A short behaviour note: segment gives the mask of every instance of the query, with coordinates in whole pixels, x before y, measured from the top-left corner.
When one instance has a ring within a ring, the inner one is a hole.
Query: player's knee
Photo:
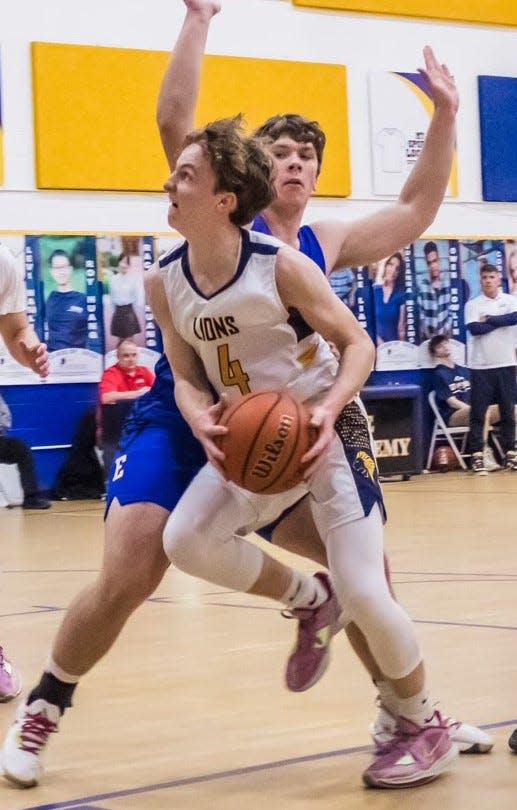
[[[369,625],[377,620],[380,614],[383,610],[383,599],[379,597],[379,594],[367,588],[362,588],[348,588],[344,599],[340,601],[344,616],[348,622],[353,622],[359,626]]]
[[[207,534],[195,520],[188,525],[180,516],[173,514],[166,525],[163,536],[163,547],[168,558],[176,567],[189,573],[195,564],[197,556],[202,553]]]

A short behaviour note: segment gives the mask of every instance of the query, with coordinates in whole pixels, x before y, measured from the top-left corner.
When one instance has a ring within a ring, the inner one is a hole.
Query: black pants
[[[25,442],[19,439],[10,437],[0,436],[0,463],[11,464],[18,464],[21,482],[25,498],[36,494],[38,490],[34,461],[31,449]]]
[[[480,452],[483,448],[483,429],[486,410],[491,403],[499,405],[500,415],[500,434],[501,444],[505,452],[515,449],[515,421],[514,408],[516,401],[516,366],[511,366],[504,367],[470,371],[471,385],[471,402],[469,442],[471,452]]]

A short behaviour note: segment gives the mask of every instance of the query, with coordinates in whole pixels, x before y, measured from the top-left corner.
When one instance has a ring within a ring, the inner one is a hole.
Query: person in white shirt
[[[483,428],[487,409],[490,404],[498,404],[501,418],[500,430],[502,447],[505,452],[505,469],[517,471],[517,453],[515,449],[515,424],[514,409],[516,401],[516,356],[515,349],[517,326],[517,299],[513,296],[502,292],[500,286],[500,276],[496,267],[490,264],[484,264],[480,271],[481,294],[467,302],[465,309],[465,322],[468,335],[467,346],[467,357],[471,381],[470,445],[472,454],[472,469],[477,474],[486,475],[483,457]]]

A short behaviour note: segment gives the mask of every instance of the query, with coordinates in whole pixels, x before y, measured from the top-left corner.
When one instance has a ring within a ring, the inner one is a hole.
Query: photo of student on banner
[[[95,238],[91,236],[62,236],[47,235],[38,237],[39,274],[41,293],[43,329],[43,339],[47,344],[50,355],[50,369],[49,382],[74,381],[95,381],[99,379],[102,367],[103,333],[95,254]]]
[[[465,355],[465,338],[463,318],[463,310],[465,298],[464,282],[461,276],[461,269],[459,259],[459,243],[455,240],[417,240],[413,246],[413,255],[416,282],[419,352],[419,366],[430,368],[434,366],[434,360],[428,350],[429,340],[438,335],[449,339],[452,354],[459,363],[464,363]]]
[[[369,266],[369,276],[372,282],[373,304],[375,319],[375,340],[377,347],[376,370],[412,369],[417,367],[417,354],[414,307],[414,284],[411,255],[411,245]]]
[[[505,269],[507,288],[507,292],[512,295],[517,296],[517,240],[506,240],[504,244],[505,256]]]
[[[506,276],[503,270],[505,263],[505,244],[500,240],[479,239],[477,240],[463,240],[459,242],[461,267],[463,281],[464,303],[480,294],[481,290],[480,281],[480,270],[485,263],[497,267],[500,274],[502,289],[506,290]]]
[[[98,263],[101,270],[103,314],[105,341],[105,368],[117,362],[116,350],[121,340],[131,338],[139,348],[139,362],[151,370],[158,357],[156,345],[148,331],[148,318],[143,281],[144,267],[153,264],[153,237],[126,235],[113,235],[97,237],[97,249]]]
[[[0,260],[7,264],[7,269],[25,277],[25,303],[28,323],[38,334],[42,335],[42,324],[38,322],[38,314],[39,286],[37,281],[36,264],[34,253],[34,247],[37,237],[12,236],[8,235],[0,237],[0,246],[2,253]],[[0,376],[2,385],[35,384],[42,380],[31,369],[18,363],[6,349],[0,336]]]

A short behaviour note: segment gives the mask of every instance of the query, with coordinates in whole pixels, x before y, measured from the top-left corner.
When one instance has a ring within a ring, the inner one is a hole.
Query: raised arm
[[[185,137],[193,128],[194,112],[198,94],[201,66],[211,18],[220,11],[221,3],[217,0],[183,0],[187,9],[183,24],[161,84],[157,106],[157,121],[164,150],[171,170],[174,166],[178,151]]]
[[[431,48],[427,45],[424,50],[425,69],[419,71],[427,77],[434,104],[434,112],[420,156],[405,184],[396,203],[373,214],[350,223],[328,222],[316,222],[313,227],[325,248],[329,270],[344,266],[361,265],[380,259],[416,239],[432,224],[446,191],[451,169],[455,145],[455,123],[459,102],[454,80],[446,66],[438,63]]]

